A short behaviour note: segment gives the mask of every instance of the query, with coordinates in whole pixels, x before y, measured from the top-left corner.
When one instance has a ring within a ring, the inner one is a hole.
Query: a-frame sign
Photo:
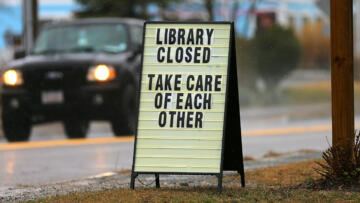
[[[130,187],[134,190],[136,177],[140,174],[154,174],[156,179],[156,186],[160,187],[159,174],[188,175],[214,175],[218,177],[218,188],[221,193],[223,171],[228,170],[238,171],[241,176],[241,185],[245,186],[240,119],[238,87],[235,43],[233,22],[210,22],[200,23],[178,22],[145,22],[144,28],[142,66],[140,84],[137,128],[135,138],[132,170]]]

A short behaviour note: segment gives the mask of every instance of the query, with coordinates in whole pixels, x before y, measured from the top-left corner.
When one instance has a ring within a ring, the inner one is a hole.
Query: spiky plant
[[[320,167],[315,169],[322,177],[322,182],[327,185],[331,185],[335,186],[340,185],[351,185],[358,184],[360,179],[360,130],[357,134],[355,131],[355,135],[354,156],[354,161],[350,161],[344,157],[348,157],[346,153],[348,153],[343,148],[339,147],[333,146],[328,149],[322,154],[322,158],[324,162],[316,162]]]

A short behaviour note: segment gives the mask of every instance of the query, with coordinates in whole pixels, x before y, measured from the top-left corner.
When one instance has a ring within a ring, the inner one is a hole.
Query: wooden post
[[[353,160],[354,134],[354,97],[353,48],[353,0],[331,0],[331,78],[332,100],[332,140],[333,146],[341,147],[345,150],[348,157],[343,157],[349,161]]]

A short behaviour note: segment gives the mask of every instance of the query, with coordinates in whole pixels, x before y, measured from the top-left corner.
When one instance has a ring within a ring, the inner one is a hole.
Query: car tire
[[[136,114],[136,90],[134,86],[133,85],[129,85],[124,91],[124,95],[121,107],[121,112],[118,113],[111,121],[111,126],[113,133],[117,136],[130,135],[134,134],[135,130]]]
[[[128,125],[124,122],[120,120],[112,120],[111,123],[111,127],[113,132],[115,136],[119,136],[130,135],[134,133],[134,131],[131,127],[127,126]]]
[[[87,135],[89,128],[89,121],[85,120],[81,120],[69,119],[71,120],[67,120],[63,121],[64,130],[67,137],[71,139],[76,138],[85,138]]]
[[[8,115],[2,115],[2,122],[4,135],[8,142],[13,142],[28,141],[30,136],[31,130],[31,124],[30,120],[27,116],[23,115],[12,115],[6,114]]]

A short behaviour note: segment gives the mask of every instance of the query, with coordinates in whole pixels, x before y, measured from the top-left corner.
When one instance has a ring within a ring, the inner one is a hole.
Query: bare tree
[[[208,19],[209,21],[213,21],[214,19],[214,2],[216,1],[210,0],[204,0],[205,7],[208,13],[208,17],[209,15]]]

